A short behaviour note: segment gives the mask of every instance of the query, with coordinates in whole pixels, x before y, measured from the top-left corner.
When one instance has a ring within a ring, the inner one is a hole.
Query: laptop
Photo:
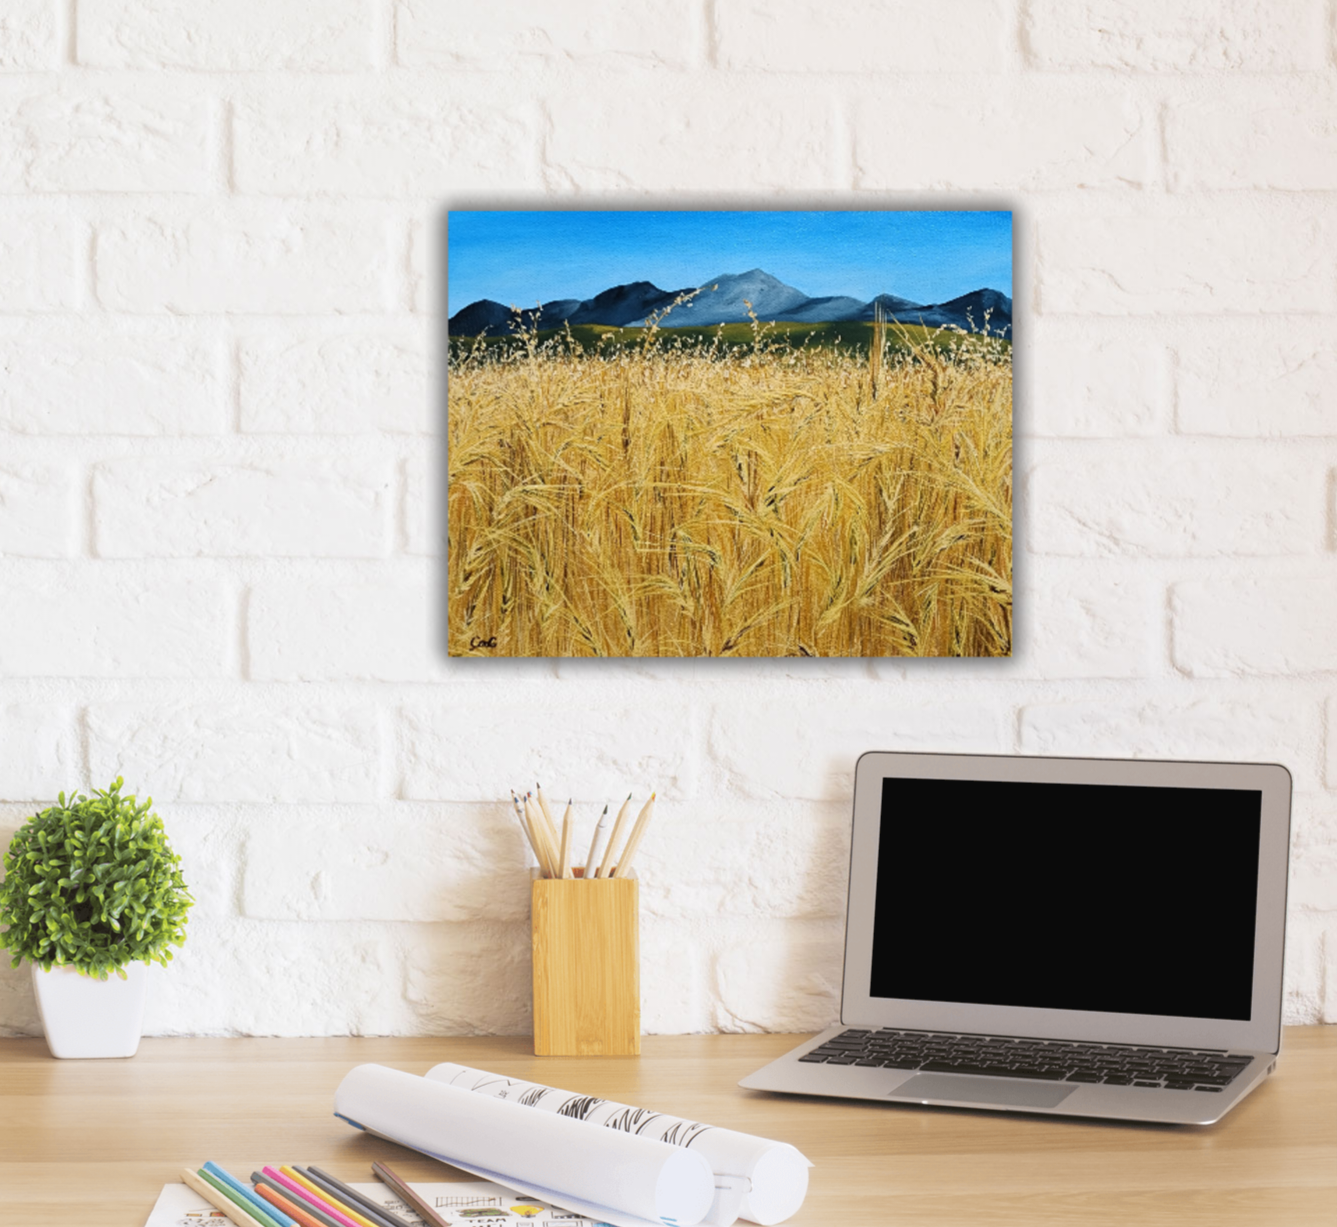
[[[905,1103],[1202,1125],[1218,1120],[1275,1069],[1280,1041],[1291,779],[1280,765],[872,752],[856,766],[841,1022],[739,1082],[748,1089]]]

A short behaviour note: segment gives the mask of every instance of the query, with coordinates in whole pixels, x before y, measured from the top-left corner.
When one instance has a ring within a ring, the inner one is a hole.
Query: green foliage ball
[[[121,795],[122,779],[118,777],[110,787],[91,796],[59,794],[59,803],[33,816],[14,834],[4,858],[6,876],[0,884],[0,922],[8,926],[0,942],[12,952],[14,968],[25,958],[43,969],[68,965],[104,981],[113,970],[124,979],[124,967],[135,960],[165,965],[173,957],[168,947],[184,943],[186,914],[193,901],[179,870],[180,859],[170,847],[160,818],[152,812],[152,800]]]

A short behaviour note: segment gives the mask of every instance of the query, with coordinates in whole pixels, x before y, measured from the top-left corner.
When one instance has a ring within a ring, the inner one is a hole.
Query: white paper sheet
[[[595,1221],[566,1211],[529,1195],[523,1195],[492,1182],[413,1182],[411,1187],[453,1227],[547,1227],[548,1223],[565,1227],[582,1227]],[[229,1220],[184,1183],[165,1184],[144,1227],[229,1227]],[[383,1184],[350,1182],[350,1187],[411,1224],[422,1223],[420,1216]]]
[[[511,1187],[530,1190],[546,1200],[621,1227],[642,1227],[647,1222],[673,1227],[697,1227],[714,1200],[714,1174],[703,1155],[653,1139],[615,1131],[601,1131],[597,1145],[591,1143],[591,1130],[569,1117],[529,1111],[521,1106],[378,1065],[361,1065],[346,1075],[335,1094],[335,1114],[375,1133]]]
[[[707,1160],[716,1176],[717,1194],[704,1222],[710,1227],[727,1227],[739,1217],[769,1227],[791,1217],[801,1206],[807,1191],[809,1161],[792,1145],[572,1092],[532,1083],[451,1063],[442,1063],[427,1072],[427,1079],[608,1129],[651,1138],[698,1152]]]

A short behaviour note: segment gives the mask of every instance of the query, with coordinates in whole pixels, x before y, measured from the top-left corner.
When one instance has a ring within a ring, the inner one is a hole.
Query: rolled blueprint
[[[710,1227],[727,1227],[739,1217],[767,1227],[790,1218],[801,1206],[807,1191],[809,1161],[792,1145],[626,1105],[523,1081],[446,1062],[430,1069],[427,1080],[601,1127],[606,1130],[659,1141],[700,1154],[707,1160],[716,1177],[716,1196],[704,1221]]]
[[[618,1227],[642,1227],[646,1222],[676,1227],[694,1227],[705,1217],[714,1197],[714,1177],[705,1157],[647,1137],[609,1135],[592,1146],[589,1130],[573,1119],[526,1111],[524,1107],[371,1063],[354,1068],[338,1086],[334,1112],[355,1125],[496,1182]]]

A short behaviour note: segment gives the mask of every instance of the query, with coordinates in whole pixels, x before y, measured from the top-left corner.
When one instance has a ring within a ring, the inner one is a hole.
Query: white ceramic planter
[[[125,968],[128,978],[123,980],[113,972],[105,982],[82,974],[69,967],[54,968],[47,973],[34,965],[31,973],[49,1050],[57,1058],[126,1058],[136,1054],[140,1039],[148,979],[148,964],[136,961]]]

